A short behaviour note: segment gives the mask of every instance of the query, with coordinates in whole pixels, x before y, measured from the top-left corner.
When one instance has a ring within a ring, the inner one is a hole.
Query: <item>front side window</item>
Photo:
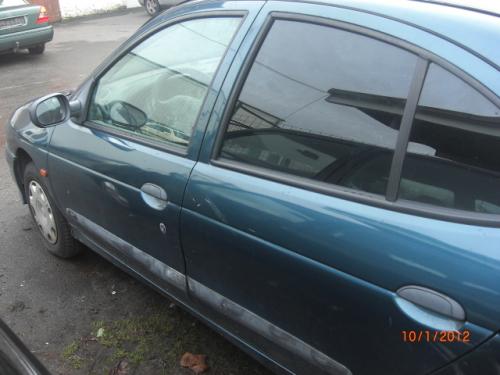
[[[443,207],[483,213],[500,214],[500,109],[476,90],[459,78],[436,64],[431,64],[424,84],[417,109],[410,139],[418,148],[409,149],[403,165],[402,176],[399,193],[399,198]]]
[[[90,106],[88,120],[98,124],[126,132],[138,137],[161,142],[186,146],[189,142],[193,128],[212,79],[225,52],[240,22],[240,18],[232,17],[211,17],[180,22],[158,32],[131,50],[100,78]]]
[[[417,59],[415,55],[389,44],[354,33],[326,26],[294,21],[276,20],[273,25],[253,64],[237,101],[222,143],[221,158],[375,194],[385,194],[389,172],[401,120]]]

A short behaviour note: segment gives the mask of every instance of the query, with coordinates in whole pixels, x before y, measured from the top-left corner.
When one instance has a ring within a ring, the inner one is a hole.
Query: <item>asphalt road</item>
[[[11,112],[18,106],[37,96],[77,87],[99,62],[148,19],[141,11],[125,14],[70,22],[55,26],[55,37],[41,57],[22,54],[0,56],[0,185],[0,316],[54,374],[106,374],[119,363],[129,369],[122,374],[191,374],[190,370],[182,369],[179,364],[180,356],[187,351],[207,355],[211,374],[270,374],[261,366],[166,299],[135,280],[89,250],[72,260],[66,261],[51,256],[43,248],[26,206],[22,205],[16,188],[9,174],[4,157],[4,125]]]

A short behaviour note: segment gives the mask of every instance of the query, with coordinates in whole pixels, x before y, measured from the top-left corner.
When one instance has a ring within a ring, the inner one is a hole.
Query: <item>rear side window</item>
[[[240,93],[222,142],[220,157],[234,161],[370,193],[385,194],[389,172],[403,112],[417,60],[417,56],[390,44],[354,33],[326,26],[294,21],[276,20],[273,25],[256,58]],[[410,144],[410,149],[428,149],[426,145]]]
[[[423,87],[416,113],[410,139],[415,146],[409,149],[403,167],[399,193],[400,198],[438,206],[482,213],[500,214],[500,110],[485,97],[462,80],[436,64],[431,64]]]

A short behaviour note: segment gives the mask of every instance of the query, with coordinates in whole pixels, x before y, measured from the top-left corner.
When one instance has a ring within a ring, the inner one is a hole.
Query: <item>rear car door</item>
[[[228,5],[229,10],[193,13],[186,16],[174,17],[166,23],[156,20],[157,25],[144,36],[144,32],[123,48],[118,57],[101,71],[94,80],[88,94],[84,85],[76,97],[88,95],[88,110],[81,126],[73,119],[55,129],[50,145],[49,168],[50,182],[58,204],[76,230],[75,236],[136,271],[173,295],[185,295],[184,261],[179,242],[179,213],[187,180],[196,160],[206,117],[204,113],[209,110],[221,79],[216,77],[217,72],[223,76],[241,38],[234,35],[245,30],[251,22],[252,14],[242,7]]]
[[[225,85],[209,126],[200,158],[191,175],[181,216],[182,241],[186,259],[189,289],[193,298],[223,324],[236,328],[256,350],[266,353],[291,372],[317,374],[423,374],[431,372],[474,348],[497,330],[500,301],[499,253],[496,249],[500,234],[492,218],[478,211],[496,213],[496,202],[484,182],[471,182],[481,174],[490,176],[490,183],[499,184],[492,156],[497,148],[498,107],[472,87],[469,97],[440,109],[434,98],[453,96],[457,76],[447,80],[433,78],[434,65],[428,63],[428,56],[402,40],[372,31],[385,22],[375,16],[328,6],[269,2],[260,17],[264,30],[255,43],[246,42],[246,64],[227,75],[235,80]],[[428,162],[454,165],[446,173],[455,177],[451,185],[460,199],[450,201],[449,195],[429,169],[425,178],[412,175],[415,157],[427,157]],[[488,131],[488,149],[481,152],[478,137],[474,144],[445,138],[457,128],[473,129],[478,118]],[[440,137],[434,138],[420,129],[407,141],[416,109],[416,118],[428,121],[426,130]],[[429,111],[438,117],[434,130]],[[448,162],[455,153],[460,162]],[[427,97],[436,86],[442,90]],[[426,105],[417,104],[420,93]],[[452,212],[440,210],[446,203]],[[459,175],[456,170],[475,172]],[[481,190],[473,199],[469,193]]]

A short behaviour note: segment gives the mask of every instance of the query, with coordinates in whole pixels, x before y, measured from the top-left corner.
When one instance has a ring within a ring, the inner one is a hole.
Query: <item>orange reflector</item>
[[[42,168],[39,172],[40,176],[45,177],[48,175],[48,171],[47,170]]]

